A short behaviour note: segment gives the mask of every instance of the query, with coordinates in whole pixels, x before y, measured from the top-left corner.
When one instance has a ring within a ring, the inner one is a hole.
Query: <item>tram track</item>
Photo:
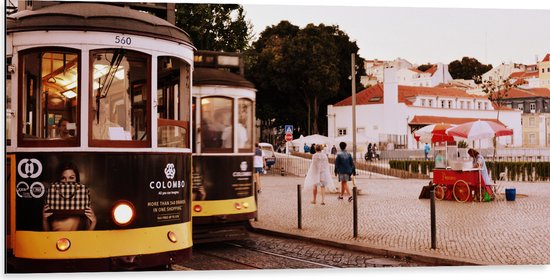
[[[360,252],[302,241],[259,234],[251,234],[251,236],[241,240],[204,244],[194,246],[192,259],[171,268],[175,270],[250,270],[273,269],[302,269],[325,268],[357,268],[380,267],[400,267],[423,266],[428,264],[398,258],[386,257],[379,255]]]

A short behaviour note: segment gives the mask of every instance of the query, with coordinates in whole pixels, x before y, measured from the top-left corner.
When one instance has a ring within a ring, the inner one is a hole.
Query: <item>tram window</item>
[[[91,66],[90,71],[93,75],[92,92],[90,102],[90,124],[91,146],[110,146],[118,140],[117,146],[142,147],[149,146],[150,136],[149,107],[148,103],[150,79],[150,60],[148,55],[134,51],[122,49],[104,49],[91,51]]]
[[[233,100],[228,98],[218,97],[201,98],[201,148],[203,152],[232,152],[233,144]]]
[[[190,113],[189,109],[190,95],[190,65],[183,60],[173,57],[164,56],[158,58],[157,71],[158,75],[157,94],[157,101],[158,127],[157,131],[158,141],[158,147],[176,147],[185,148],[189,147],[189,123]]]
[[[238,147],[240,152],[252,151],[252,139],[253,117],[253,110],[252,101],[248,99],[239,99],[238,103],[239,105],[239,111],[237,129],[237,140],[239,144]]]
[[[79,90],[79,66],[80,56],[77,51],[67,50],[49,50],[42,48],[23,52],[20,64],[20,75],[22,79],[19,105],[21,109],[19,137],[22,146],[78,146],[78,140],[79,106],[80,95]]]

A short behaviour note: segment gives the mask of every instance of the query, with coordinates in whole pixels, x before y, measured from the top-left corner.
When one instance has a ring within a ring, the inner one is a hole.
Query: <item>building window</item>
[[[338,136],[342,136],[347,135],[347,129],[343,128],[339,128],[338,131]]]
[[[488,110],[488,102],[484,102],[484,109],[487,110]]]
[[[536,107],[536,103],[530,103],[530,109],[533,113],[535,111]]]
[[[517,107],[519,110],[523,111],[524,109],[523,103],[519,103]]]
[[[425,99],[421,99],[421,106],[424,107],[425,105]]]
[[[532,145],[536,144],[536,134],[534,133],[529,133],[528,136],[528,143]]]
[[[535,117],[529,117],[529,122],[528,120],[529,126],[530,127],[534,127],[536,126],[535,121]]]
[[[464,101],[460,101],[460,108],[458,109],[464,109]]]
[[[441,108],[445,108],[445,102],[443,99],[441,102]]]
[[[477,102],[477,109],[480,110],[481,110],[481,102]]]
[[[432,99],[428,100],[428,107],[432,107],[432,100],[430,100]]]

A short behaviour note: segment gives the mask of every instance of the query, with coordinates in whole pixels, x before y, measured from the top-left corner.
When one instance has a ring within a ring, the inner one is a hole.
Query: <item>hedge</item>
[[[497,162],[487,161],[486,164],[490,174],[493,180],[499,180],[500,174],[504,172],[506,173],[507,180],[514,181],[550,181],[550,162]],[[389,162],[390,168],[395,169],[404,170],[409,172],[427,174],[433,170],[435,165],[433,161],[415,160],[390,160]]]

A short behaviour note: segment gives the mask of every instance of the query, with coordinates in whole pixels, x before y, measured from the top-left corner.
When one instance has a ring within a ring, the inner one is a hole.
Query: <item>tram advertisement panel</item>
[[[188,210],[190,198],[189,182],[191,154],[140,154],[118,153],[62,153],[18,153],[15,161],[16,167],[16,229],[36,231],[49,230],[103,230],[157,226],[186,222],[190,221],[190,214]],[[135,213],[133,220],[125,225],[116,224],[112,217],[113,207],[121,202],[129,202]],[[78,221],[71,224],[70,219]]]
[[[253,174],[252,156],[193,156],[193,200],[197,201],[204,200],[217,200],[232,199],[252,196],[253,192],[252,174]]]

